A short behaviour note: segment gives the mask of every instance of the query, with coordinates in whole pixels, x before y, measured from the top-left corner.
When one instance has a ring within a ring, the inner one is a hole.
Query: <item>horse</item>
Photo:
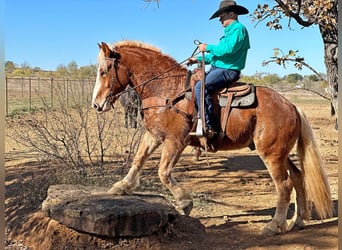
[[[98,66],[97,75],[92,97],[92,107],[99,113],[108,112],[115,102],[128,85],[134,88],[142,101],[142,109],[143,121],[146,131],[143,136],[141,142],[130,169],[123,179],[113,184],[108,193],[115,195],[131,195],[139,182],[139,173],[147,159],[162,144],[158,174],[162,184],[170,190],[176,201],[176,205],[182,209],[185,216],[189,216],[193,206],[192,194],[181,186],[172,175],[172,170],[187,145],[196,146],[201,145],[199,137],[190,135],[194,125],[194,120],[189,111],[192,101],[185,97],[187,67],[183,65],[154,46],[141,42],[124,40],[113,44],[99,43]],[[303,112],[283,96],[274,90],[263,86],[255,86],[256,102],[254,106],[242,109],[236,108],[231,109],[224,133],[224,138],[217,142],[212,141],[217,150],[223,151],[244,148],[253,144],[264,163],[275,185],[277,196],[276,208],[274,216],[265,226],[262,232],[267,236],[303,228],[305,219],[310,219],[312,202],[320,218],[324,219],[333,216],[333,209],[330,189],[320,153],[308,120]],[[286,219],[290,201],[290,196],[294,187],[296,193],[296,211],[288,224]],[[289,156],[290,152],[297,144],[297,152],[300,165],[296,166]],[[218,110],[217,116],[223,118],[223,110]]]

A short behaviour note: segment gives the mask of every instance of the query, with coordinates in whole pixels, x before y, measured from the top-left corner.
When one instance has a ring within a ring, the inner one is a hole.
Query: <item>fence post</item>
[[[53,78],[51,78],[50,81],[50,100],[51,108],[53,108]]]
[[[21,80],[22,94],[22,100],[24,100],[24,79],[22,76]]]
[[[69,80],[67,77],[66,84],[66,106],[68,109],[69,105]]]
[[[81,81],[80,85],[81,83],[81,97],[82,95],[81,100],[81,104],[83,107],[84,103],[84,97],[85,99],[84,92],[84,80],[82,77]]]
[[[38,75],[37,82],[37,88],[38,96],[40,96],[40,78]]]
[[[31,78],[32,79],[30,76],[29,81],[29,109],[31,112],[32,108],[32,92],[31,94],[32,88]]]
[[[6,105],[6,116],[8,116],[8,80],[7,75],[5,80],[6,94],[6,101],[5,99]]]

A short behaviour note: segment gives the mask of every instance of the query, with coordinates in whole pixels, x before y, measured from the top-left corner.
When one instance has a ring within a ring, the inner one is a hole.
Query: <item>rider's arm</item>
[[[209,44],[207,45],[206,49],[211,55],[219,57],[227,55],[234,54],[239,50],[242,48],[247,47],[249,48],[249,42],[248,35],[247,31],[243,25],[241,25],[238,21],[234,21],[236,22],[230,25],[225,28],[225,34],[220,40],[219,44],[215,45]]]

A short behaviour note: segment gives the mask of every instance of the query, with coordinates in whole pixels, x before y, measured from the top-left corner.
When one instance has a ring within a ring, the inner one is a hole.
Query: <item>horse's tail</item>
[[[297,108],[300,117],[301,125],[301,129],[297,144],[297,151],[299,156],[304,182],[306,194],[307,199],[313,201],[317,213],[321,219],[329,218],[333,216],[333,208],[329,184],[327,178],[327,176],[323,167],[323,162],[314,137],[313,132],[305,115],[301,110]]]

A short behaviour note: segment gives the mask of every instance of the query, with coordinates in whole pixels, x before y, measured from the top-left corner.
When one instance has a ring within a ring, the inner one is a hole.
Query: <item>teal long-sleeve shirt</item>
[[[220,40],[219,44],[217,45],[208,44],[206,48],[206,52],[204,60],[206,64],[210,64],[216,67],[224,68],[226,69],[241,70],[245,67],[247,55],[247,52],[250,47],[249,37],[247,29],[238,21],[236,20],[233,22],[224,29],[224,36]],[[197,59],[202,62],[202,56],[198,56]]]

